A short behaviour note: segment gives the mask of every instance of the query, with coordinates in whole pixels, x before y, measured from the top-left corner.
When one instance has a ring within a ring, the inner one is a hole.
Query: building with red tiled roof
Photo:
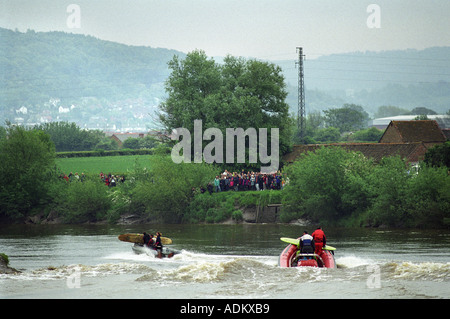
[[[383,157],[396,156],[400,156],[410,163],[416,163],[423,159],[425,154],[429,148],[437,144],[446,142],[446,137],[435,121],[391,121],[378,143],[345,143],[323,144],[295,145],[292,152],[285,155],[283,159],[288,163],[293,163],[302,153],[312,152],[321,147],[337,146],[342,147],[349,151],[361,152],[365,156],[372,159],[376,162],[380,161]]]
[[[435,120],[416,120],[414,121],[391,121],[381,138],[380,137],[379,143],[407,143],[422,142],[428,145],[433,146],[439,143],[443,143],[446,141],[446,137]]]

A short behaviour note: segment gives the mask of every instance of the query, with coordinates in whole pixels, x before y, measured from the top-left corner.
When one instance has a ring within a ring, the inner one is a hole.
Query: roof
[[[380,143],[386,142],[390,141],[385,137],[393,134],[392,129],[398,138],[397,142],[410,143],[418,142],[433,143],[441,143],[446,141],[446,138],[436,121],[432,120],[414,120],[412,121],[391,121],[389,125],[380,139]]]
[[[376,162],[379,162],[383,157],[395,156],[399,155],[401,158],[405,158],[409,162],[417,162],[422,159],[427,150],[427,146],[423,143],[417,142],[415,143],[345,143],[323,144],[295,145],[294,144],[292,152],[284,156],[284,161],[291,163],[295,161],[302,153],[312,152],[321,147],[328,147],[333,146],[342,147],[349,151],[360,152],[365,156],[372,159]]]
[[[427,150],[437,144],[444,143],[447,139],[445,135],[439,127],[436,121],[424,120],[415,120],[413,121],[391,121],[388,127],[380,139],[379,143],[345,143],[323,144],[294,145],[291,153],[286,154],[283,158],[287,163],[293,163],[302,153],[312,152],[321,147],[337,146],[342,147],[349,151],[360,152],[365,156],[372,159],[378,163],[382,158],[392,156],[399,156],[405,159],[409,162],[417,162],[423,159]]]

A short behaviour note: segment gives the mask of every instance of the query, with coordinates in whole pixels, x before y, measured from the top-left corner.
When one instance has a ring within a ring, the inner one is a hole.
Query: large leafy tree
[[[323,147],[313,152],[307,153],[287,168],[286,172],[289,177],[289,183],[284,190],[283,209],[284,219],[291,219],[301,217],[317,222],[333,223],[343,218],[348,218],[351,214],[362,211],[368,207],[372,195],[370,193],[368,179],[373,166],[372,162],[359,153],[349,152],[339,147]]]
[[[227,56],[222,65],[207,57],[203,51],[194,51],[186,55],[186,59],[180,60],[176,55],[168,64],[172,71],[166,83],[167,98],[160,106],[160,119],[162,123],[169,131],[176,128],[183,127],[193,133],[194,120],[202,120],[203,130],[210,128],[219,128],[225,137],[225,128],[256,128],[279,128],[280,137],[279,142],[281,155],[289,151],[291,136],[291,129],[288,105],[285,101],[287,94],[281,68],[271,63]]]
[[[27,130],[19,126],[9,126],[7,129],[7,138],[0,139],[0,215],[4,215],[12,218],[18,218],[26,216],[32,209],[46,203],[49,199],[48,192],[53,174],[51,173],[55,166],[55,155],[54,144],[50,141],[50,136],[42,131],[34,130]]]

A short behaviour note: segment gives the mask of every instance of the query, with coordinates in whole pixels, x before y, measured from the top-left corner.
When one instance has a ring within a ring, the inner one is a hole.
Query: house
[[[321,147],[337,146],[342,147],[349,151],[361,152],[365,156],[372,159],[376,162],[380,161],[383,157],[395,156],[399,156],[405,159],[409,163],[414,164],[423,159],[427,150],[435,145],[446,142],[447,138],[443,132],[439,127],[436,121],[429,121],[391,121],[378,143],[345,143],[323,144],[295,145],[292,152],[284,156],[284,161],[288,163],[293,163],[302,153],[312,152]]]

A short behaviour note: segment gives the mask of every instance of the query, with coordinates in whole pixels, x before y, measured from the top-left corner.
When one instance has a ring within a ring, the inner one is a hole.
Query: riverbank
[[[252,223],[278,223],[282,222],[280,218],[282,210],[282,190],[265,190],[263,191],[231,191],[209,194],[208,192],[201,194],[196,194],[192,199],[184,214],[183,219],[177,223],[198,224],[206,223],[227,224]],[[124,212],[113,220],[106,218],[99,219],[95,218],[88,220],[66,220],[64,212],[59,212],[51,209],[49,213],[44,211],[20,219],[10,220],[3,218],[0,222],[6,224],[32,224],[41,225],[64,224],[108,224],[127,225],[156,223],[160,224],[164,222],[162,218],[155,218],[151,213],[143,213],[139,211],[128,211]]]

